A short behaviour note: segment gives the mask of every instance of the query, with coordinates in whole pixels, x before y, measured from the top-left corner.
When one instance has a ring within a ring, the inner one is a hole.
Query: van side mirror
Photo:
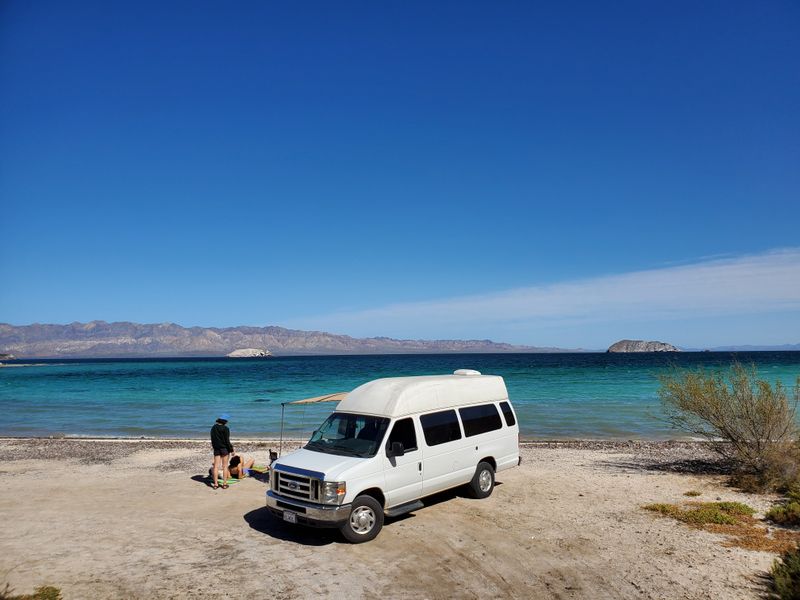
[[[404,448],[402,442],[392,442],[388,454],[387,452],[388,457],[397,457],[405,455]]]

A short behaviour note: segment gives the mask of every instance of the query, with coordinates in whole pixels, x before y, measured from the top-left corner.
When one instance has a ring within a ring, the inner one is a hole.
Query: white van
[[[502,377],[482,375],[473,370],[457,370],[453,375],[386,378],[366,383],[349,393],[303,448],[278,459],[272,466],[266,505],[272,513],[287,522],[326,527],[338,527],[346,539],[355,543],[368,541],[376,537],[383,525],[384,515],[395,516],[423,507],[419,499],[444,490],[466,484],[474,498],[486,498],[493,492],[495,473],[519,465],[519,427]]]

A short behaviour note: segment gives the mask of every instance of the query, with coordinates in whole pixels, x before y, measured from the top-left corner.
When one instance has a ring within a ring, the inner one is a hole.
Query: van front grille
[[[319,491],[320,487],[318,479],[284,472],[279,470],[274,470],[272,474],[273,476],[272,487],[273,491],[280,495],[306,501],[315,502],[319,502]]]

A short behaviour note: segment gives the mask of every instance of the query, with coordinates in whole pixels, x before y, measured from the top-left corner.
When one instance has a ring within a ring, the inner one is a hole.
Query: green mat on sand
[[[251,472],[252,471],[263,474],[269,471],[269,466],[257,465],[255,465],[250,468]]]
[[[231,478],[227,480],[227,484],[230,485],[234,484],[239,482],[240,480],[235,478]],[[221,484],[226,483],[220,478],[219,477],[217,481],[218,485],[223,485]]]

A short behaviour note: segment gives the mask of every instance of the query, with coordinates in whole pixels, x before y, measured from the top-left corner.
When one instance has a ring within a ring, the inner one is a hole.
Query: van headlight
[[[322,502],[325,504],[341,504],[346,494],[346,482],[327,482],[322,482]]]

